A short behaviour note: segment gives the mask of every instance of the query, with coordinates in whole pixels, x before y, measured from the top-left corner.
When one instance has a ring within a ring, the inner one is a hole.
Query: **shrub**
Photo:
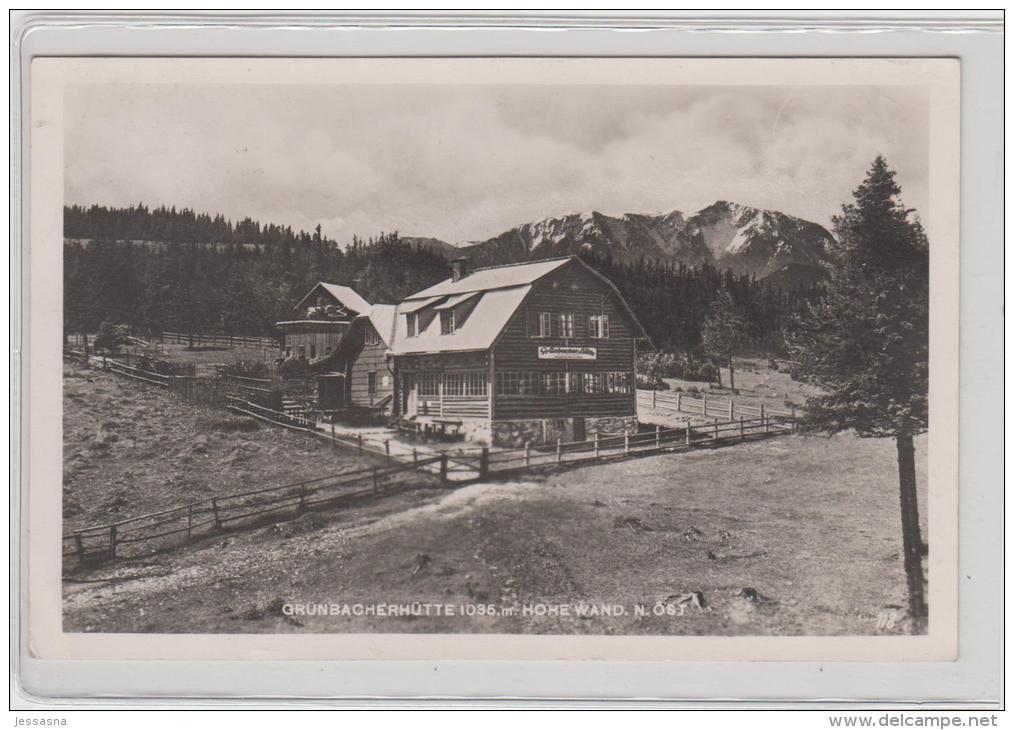
[[[664,378],[678,378],[697,381],[712,382],[717,378],[717,368],[709,361],[700,359],[682,353],[666,352],[649,352],[638,355],[637,370],[638,374],[645,377],[648,381]]]
[[[308,371],[307,362],[301,359],[291,358],[285,360],[281,363],[280,370],[284,378],[289,379],[301,378],[306,375]]]
[[[192,376],[196,374],[196,364],[192,363],[167,361],[168,360],[157,359],[147,355],[143,355],[138,357],[136,365],[139,369],[149,372],[161,375]]]
[[[653,378],[638,374],[636,377],[636,388],[644,390],[669,390],[670,386],[658,376]]]
[[[265,362],[258,360],[241,360],[236,362],[224,365],[221,370],[223,374],[252,378],[265,378],[269,377],[269,369]]]

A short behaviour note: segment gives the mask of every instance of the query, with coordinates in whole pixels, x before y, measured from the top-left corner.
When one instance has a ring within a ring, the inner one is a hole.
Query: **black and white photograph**
[[[63,447],[50,455],[60,475],[58,544],[62,633],[76,635],[215,635],[605,637],[924,637],[941,632],[954,646],[956,490],[950,388],[951,319],[933,297],[955,290],[930,275],[956,257],[956,178],[951,178],[957,63],[950,61],[694,61],[462,59],[306,62],[168,61],[81,64],[60,88],[62,217],[51,229],[62,241],[62,280],[53,271],[51,305],[62,310],[59,421]]]

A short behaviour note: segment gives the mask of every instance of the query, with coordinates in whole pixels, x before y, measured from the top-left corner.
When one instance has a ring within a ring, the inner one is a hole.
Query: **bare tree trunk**
[[[911,435],[905,434],[896,436],[898,461],[903,547],[912,634],[926,633],[928,612],[924,594],[922,563],[922,543],[918,510],[913,439]]]
[[[730,382],[730,389],[734,395],[735,393],[735,389],[734,366],[732,357],[729,358]]]

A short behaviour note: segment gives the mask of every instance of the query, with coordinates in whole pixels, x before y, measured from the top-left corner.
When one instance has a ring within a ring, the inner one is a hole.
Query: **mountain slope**
[[[820,225],[775,211],[762,210],[725,201],[719,201],[689,216],[677,210],[661,215],[627,214],[617,218],[595,211],[567,215],[518,226],[487,240],[454,247],[434,239],[411,239],[418,241],[437,241],[430,245],[448,256],[461,255],[469,258],[473,266],[493,265],[543,257],[581,253],[609,256],[618,261],[636,261],[640,259],[679,262],[694,266],[706,262],[741,273],[762,277],[795,265],[806,268],[819,267],[826,259],[831,235]]]

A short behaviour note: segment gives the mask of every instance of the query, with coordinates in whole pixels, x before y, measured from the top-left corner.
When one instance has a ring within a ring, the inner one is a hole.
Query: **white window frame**
[[[548,338],[552,336],[552,314],[549,312],[538,312],[538,325],[536,337],[544,338]]]
[[[440,311],[440,319],[441,335],[447,335],[453,334],[456,330],[455,315],[453,309],[449,309]]]
[[[573,313],[560,313],[558,316],[558,321],[560,337],[566,339],[574,339],[576,330],[575,325],[575,317]]]
[[[589,337],[596,339],[604,339],[609,337],[609,315],[605,314],[589,315]]]

